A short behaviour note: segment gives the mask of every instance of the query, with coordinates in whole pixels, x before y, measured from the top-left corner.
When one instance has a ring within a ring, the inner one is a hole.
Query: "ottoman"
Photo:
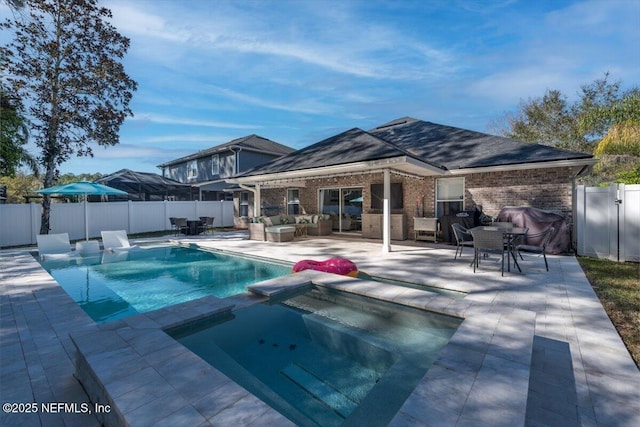
[[[296,228],[293,226],[271,226],[265,228],[266,235],[267,241],[274,242],[285,242],[293,240]]]

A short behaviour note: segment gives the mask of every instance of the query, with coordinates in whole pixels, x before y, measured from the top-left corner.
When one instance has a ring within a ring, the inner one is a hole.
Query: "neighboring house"
[[[536,144],[518,142],[505,138],[409,118],[402,118],[368,131],[355,128],[294,152],[235,177],[228,182],[254,188],[250,195],[235,196],[236,209],[244,202],[254,206],[248,212],[236,211],[241,215],[258,216],[263,205],[279,205],[283,213],[321,213],[334,215],[334,231],[360,233],[364,237],[403,239],[413,233],[413,217],[441,217],[463,211],[482,209],[485,214],[495,216],[504,206],[529,206],[561,213],[570,223],[573,209],[572,192],[575,177],[586,172],[595,162],[590,154],[573,152]],[[387,214],[391,228],[383,228]]]
[[[223,191],[230,186],[225,183],[225,179],[248,170],[294,151],[293,149],[257,135],[249,135],[184,157],[166,162],[157,166],[162,169],[162,176],[182,183],[189,184],[198,188],[197,195],[198,200],[225,200],[232,198],[231,193]]]

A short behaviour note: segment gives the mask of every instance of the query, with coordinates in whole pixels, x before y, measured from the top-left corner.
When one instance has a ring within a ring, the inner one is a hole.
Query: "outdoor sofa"
[[[275,234],[281,234],[288,233],[292,227],[295,231],[296,224],[305,224],[307,234],[314,236],[322,236],[331,234],[332,230],[332,223],[328,215],[308,214],[302,215],[282,215],[253,217],[249,225],[250,239],[255,240],[285,241],[289,240],[288,235],[282,236],[275,236]],[[276,240],[283,237],[288,240]]]

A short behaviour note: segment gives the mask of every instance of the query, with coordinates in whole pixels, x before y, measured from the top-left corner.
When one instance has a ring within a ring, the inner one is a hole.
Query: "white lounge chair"
[[[70,241],[69,238],[68,233],[61,233],[57,234],[36,235],[38,250],[40,257],[44,259],[45,255],[58,255],[63,254],[68,255],[72,254]]]
[[[136,245],[132,246],[130,244],[125,230],[114,230],[112,231],[101,231],[101,234],[103,243],[103,247],[105,251],[109,251],[126,250],[138,248]]]

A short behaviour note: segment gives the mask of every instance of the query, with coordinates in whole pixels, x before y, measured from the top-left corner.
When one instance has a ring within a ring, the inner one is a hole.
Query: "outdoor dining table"
[[[185,234],[188,235],[195,235],[199,234],[198,230],[199,226],[201,226],[203,222],[203,221],[199,219],[197,220],[188,219],[187,222],[187,228]]]
[[[505,228],[493,226],[479,226],[471,229],[468,231],[479,230],[491,230],[500,231],[503,233],[504,239],[507,245],[507,251],[514,260],[514,264],[521,273],[522,271],[517,261],[517,257],[514,251],[513,242],[519,237],[525,237],[528,231],[528,227],[515,227]],[[507,271],[510,271],[510,260],[508,254],[507,261]]]

